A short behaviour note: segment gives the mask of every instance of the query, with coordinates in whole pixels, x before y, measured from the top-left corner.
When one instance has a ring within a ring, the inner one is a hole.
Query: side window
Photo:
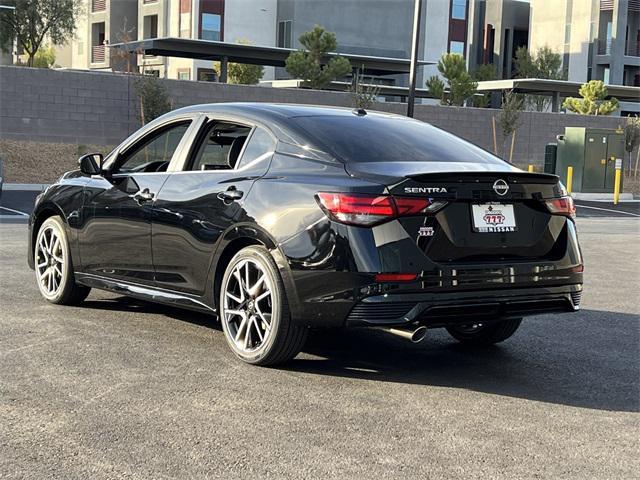
[[[188,170],[218,170],[233,169],[237,162],[243,147],[251,131],[250,127],[223,122],[210,122],[204,129],[199,138],[199,142],[194,151]]]
[[[171,125],[157,132],[153,132],[136,144],[131,151],[125,153],[125,159],[116,170],[116,173],[149,172],[159,172],[166,171],[173,155],[191,122],[187,121]]]
[[[239,162],[238,168],[242,168],[270,157],[275,150],[275,142],[271,135],[264,129],[260,127],[257,127],[249,139],[246,147]]]

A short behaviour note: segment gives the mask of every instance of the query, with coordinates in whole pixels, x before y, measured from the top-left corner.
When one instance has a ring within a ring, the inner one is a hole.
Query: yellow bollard
[[[621,170],[620,168],[616,168],[615,172],[614,187],[614,205],[617,205],[619,201],[620,194],[621,174]]]
[[[528,166],[528,171],[529,173],[533,173],[534,171],[534,165],[530,164]]]
[[[567,191],[570,195],[572,192],[572,185],[573,171],[573,167],[569,166],[567,170],[567,186],[566,184]]]

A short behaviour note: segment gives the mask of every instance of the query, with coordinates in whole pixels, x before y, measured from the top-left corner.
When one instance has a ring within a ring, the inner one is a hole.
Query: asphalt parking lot
[[[56,307],[40,298],[32,271],[26,267],[25,222],[0,224],[0,478],[359,478],[638,478],[640,419],[640,307],[638,297],[639,218],[580,218],[578,225],[587,268],[583,310],[575,314],[530,317],[510,341],[487,350],[463,350],[443,332],[434,330],[417,346],[377,331],[331,331],[314,333],[305,351],[284,369],[267,369],[243,365],[230,355],[218,324],[210,317],[130,300],[107,293],[93,292],[83,307]]]

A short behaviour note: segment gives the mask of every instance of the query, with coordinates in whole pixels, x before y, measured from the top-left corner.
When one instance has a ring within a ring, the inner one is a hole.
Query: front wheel
[[[480,323],[476,323],[446,328],[450,335],[463,344],[476,346],[483,345],[489,345],[501,342],[507,339],[513,335],[521,324],[522,318],[504,320],[487,324]]]
[[[268,250],[260,246],[251,246],[243,249],[235,255],[227,267],[222,281],[218,306],[223,329],[227,342],[234,353],[242,360],[248,363],[258,365],[272,365],[285,362],[296,356],[302,348],[307,336],[307,328],[293,323],[290,314],[285,289],[277,267]]]
[[[43,297],[51,303],[66,305],[75,305],[81,303],[90,292],[90,288],[76,284],[73,272],[73,266],[64,224],[60,216],[53,216],[46,219],[41,225],[37,235],[34,254],[35,264],[35,271],[39,289]]]

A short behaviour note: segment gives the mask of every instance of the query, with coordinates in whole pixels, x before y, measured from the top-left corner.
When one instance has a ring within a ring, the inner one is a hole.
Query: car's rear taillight
[[[435,201],[428,198],[396,197],[389,195],[375,195],[320,192],[317,196],[318,201],[323,210],[333,219],[342,223],[355,225],[368,226],[374,225],[400,216],[404,216],[433,213],[443,207],[447,202]]]
[[[561,215],[566,216],[570,218],[575,218],[576,212],[576,208],[572,196],[562,196],[564,197],[546,200],[545,199],[545,203],[550,213],[556,215]]]

